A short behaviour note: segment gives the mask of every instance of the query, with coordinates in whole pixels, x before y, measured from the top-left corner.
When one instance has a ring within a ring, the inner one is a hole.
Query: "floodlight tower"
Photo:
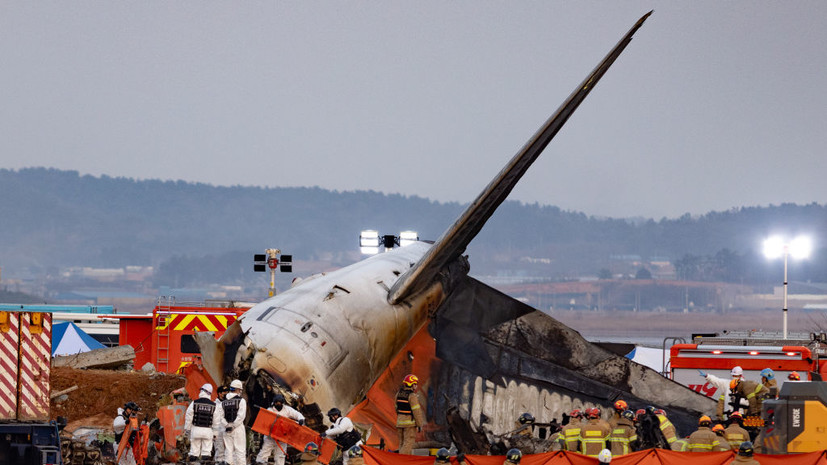
[[[270,278],[269,297],[275,296],[275,273],[278,268],[282,272],[292,272],[292,255],[281,254],[279,249],[269,248],[265,250],[265,254],[254,254],[254,272],[265,272],[268,266],[270,270]],[[281,264],[279,261],[279,254],[281,259]]]
[[[763,252],[766,258],[771,259],[775,259],[783,256],[784,262],[783,297],[783,338],[787,340],[788,332],[787,318],[788,306],[788,258],[791,254],[794,259],[802,259],[807,258],[810,254],[812,249],[812,245],[809,238],[802,236],[796,237],[792,241],[788,241],[784,238],[779,236],[774,236],[765,240],[763,248]]]

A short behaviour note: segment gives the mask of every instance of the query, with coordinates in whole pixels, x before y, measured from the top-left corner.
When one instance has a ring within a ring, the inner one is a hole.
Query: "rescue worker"
[[[601,422],[600,416],[601,412],[599,408],[591,408],[586,411],[588,418],[587,424],[583,425],[580,430],[580,452],[585,455],[596,458],[602,449],[606,449],[611,431],[606,421]]]
[[[573,409],[569,415],[569,420],[567,424],[563,426],[561,431],[560,440],[562,443],[562,449],[567,451],[576,452],[580,450],[579,441],[580,430],[582,425],[582,412],[578,409]]]
[[[660,448],[665,449],[670,447],[660,428],[660,422],[654,412],[656,409],[650,406],[648,409],[639,409],[636,413],[637,429],[637,433],[639,441],[639,449]]]
[[[360,445],[354,445],[346,452],[346,456],[348,459],[350,465],[363,465],[365,464],[363,456],[363,451]]]
[[[216,465],[222,465],[226,464],[225,460],[224,429],[220,425],[220,413],[219,416],[219,424],[214,427],[214,461]],[[221,402],[226,399],[226,396],[229,391],[229,386],[223,385],[217,388],[216,410],[218,409]]]
[[[769,390],[768,397],[771,398],[776,398],[778,394],[778,385],[773,370],[769,368],[764,368],[760,373],[762,384]]]
[[[448,449],[444,448],[440,448],[437,452],[435,456],[434,465],[450,464],[450,453]],[[456,457],[457,459],[457,463],[461,465],[465,465],[466,463],[464,459],[465,455],[462,453],[458,453]],[[350,464],[353,465],[353,463]]]
[[[718,446],[713,447],[713,451],[732,451],[731,446],[726,439],[725,434],[725,428],[720,424],[715,424],[712,428],[713,433],[715,433],[718,437]]]
[[[332,408],[327,412],[328,417],[332,424],[322,435],[322,437],[329,437],[335,441],[341,448],[345,452],[355,445],[362,445],[362,439],[361,434],[355,429],[351,420],[347,417],[341,415],[341,411],[337,408]],[[344,464],[348,465],[348,458],[344,456]]]
[[[769,389],[762,384],[753,381],[734,378],[730,383],[730,391],[735,399],[745,398],[748,402],[747,415],[749,416],[760,415],[763,403],[763,398],[769,394]],[[737,410],[734,405],[732,410]]]
[[[287,447],[286,443],[277,440],[264,434],[260,451],[256,457],[256,463],[265,464],[269,461],[270,455],[274,456],[274,465],[284,465]],[[298,424],[303,425],[305,420],[304,416],[299,412],[285,403],[287,399],[280,393],[275,395],[270,406],[267,410],[275,413],[279,416],[285,417],[297,422]]]
[[[139,406],[134,402],[130,401],[125,404],[123,408],[118,408],[117,414],[113,422],[113,430],[115,434],[115,442],[114,447],[116,453],[130,419],[137,416],[137,412],[141,410]],[[132,443],[134,434],[134,430],[130,435],[129,442],[122,454],[118,465],[135,465],[135,458],[132,449]]]
[[[512,437],[516,436],[533,437],[533,426],[535,422],[535,417],[529,413],[524,413],[520,415],[517,421],[517,429],[516,429],[508,434]]]
[[[609,420],[609,425],[613,430],[617,425],[618,420],[620,420],[624,411],[628,410],[628,404],[624,400],[620,399],[613,404],[613,408],[614,412]]]
[[[314,442],[310,442],[306,444],[303,452],[300,457],[301,464],[310,465],[320,465],[318,458],[320,454],[320,450],[318,445]]]
[[[224,461],[229,465],[246,465],[246,432],[244,424],[247,409],[246,400],[240,395],[243,389],[243,385],[240,380],[236,379],[229,384],[229,392],[226,397],[217,407],[219,411],[219,429],[223,429],[224,433],[224,439],[225,453]]]
[[[735,458],[730,464],[749,465],[760,465],[760,462],[759,462],[753,458],[753,444],[749,441],[744,441],[741,445]]]
[[[716,419],[719,421],[723,421],[726,408],[730,405],[731,401],[730,397],[729,384],[732,379],[738,378],[742,378],[743,374],[743,369],[739,366],[735,366],[731,371],[731,379],[721,378],[711,374],[708,374],[699,369],[698,372],[703,377],[712,385],[716,388],[716,393],[719,393],[718,398],[718,402],[716,412]]]
[[[562,427],[558,424],[554,418],[549,425],[549,440],[550,444],[546,452],[551,452],[563,450],[565,449],[565,443],[564,438],[562,432]]]
[[[199,397],[190,403],[186,411],[184,431],[189,432],[190,442],[189,461],[193,462],[200,459],[202,462],[206,462],[212,455],[213,441],[213,428],[218,425],[220,420],[218,414],[215,403],[211,400],[213,389],[211,384],[208,383],[201,386],[199,393]]]
[[[519,464],[522,458],[522,452],[516,448],[511,448],[506,454],[506,459],[503,463],[503,465],[510,465]]]
[[[800,375],[795,371],[792,371],[788,376],[788,380],[791,381],[801,381]]]
[[[678,438],[677,432],[675,427],[669,420],[666,413],[663,409],[657,409],[653,412],[657,418],[659,423],[659,427],[670,449],[674,443]]]
[[[609,450],[608,449],[605,449],[601,450],[597,457],[599,463],[609,463],[611,462],[613,457],[613,453]]]
[[[612,456],[617,456],[629,454],[636,449],[637,443],[637,436],[634,421],[635,414],[630,410],[625,410],[622,413],[610,435],[609,439],[611,446],[611,452]]]
[[[743,417],[740,412],[733,412],[730,416],[730,422],[728,426],[725,430],[725,436],[731,447],[734,452],[738,451],[740,446],[743,442],[748,441],[750,437],[748,432],[742,427]]]
[[[410,373],[404,378],[401,388],[397,394],[396,399],[397,427],[399,442],[399,454],[411,454],[416,438],[416,433],[420,431],[425,422],[424,412],[420,407],[420,402],[416,392],[418,384],[418,377]]]
[[[689,436],[688,440],[689,444],[688,450],[691,452],[712,452],[719,444],[718,437],[710,428],[712,422],[710,416],[702,415],[699,420],[699,428]]]

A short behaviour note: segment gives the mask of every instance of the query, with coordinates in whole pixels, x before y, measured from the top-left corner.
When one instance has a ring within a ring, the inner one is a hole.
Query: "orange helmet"
[[[699,422],[699,426],[709,426],[711,423],[712,422],[710,417],[706,415],[704,415],[700,417]]]
[[[406,387],[413,387],[413,386],[418,384],[418,377],[412,374],[409,374],[404,378],[403,383]]]
[[[625,401],[621,399],[622,400],[617,400],[614,404],[614,409],[619,411],[623,411],[628,409],[628,405]]]
[[[724,432],[725,429],[724,429],[723,425],[719,424],[717,424],[712,427],[712,431],[717,433],[718,432]]]
[[[729,385],[730,389],[731,390],[735,390],[739,383],[740,383],[740,379],[739,378],[735,378],[731,380]]]
[[[800,376],[797,372],[793,371],[788,376],[788,380],[799,381],[801,380]]]
[[[743,419],[743,417],[741,413],[737,411],[733,412],[728,416],[732,419]]]

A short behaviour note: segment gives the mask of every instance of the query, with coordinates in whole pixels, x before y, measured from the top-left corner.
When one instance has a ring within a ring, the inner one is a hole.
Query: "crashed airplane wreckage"
[[[273,392],[283,392],[305,412],[310,427],[321,424],[323,412],[337,406],[356,422],[373,425],[369,443],[376,444],[380,436],[391,450],[398,442],[395,427],[395,395],[402,378],[409,372],[419,376],[429,422],[418,439],[429,444],[456,442],[467,452],[483,453],[489,439],[513,429],[517,415],[529,410],[541,423],[560,418],[574,407],[607,406],[620,397],[636,408],[651,404],[667,410],[674,424],[695,426],[698,414],[714,410],[713,401],[629,360],[596,346],[562,323],[468,276],[469,262],[462,253],[527,170],[632,39],[651,12],[641,18],[509,162],[453,224],[433,243],[419,242],[372,257],[333,272],[310,276],[286,291],[249,309],[217,342],[207,333],[198,338],[206,370],[220,384],[236,377],[242,379],[251,405],[266,406]]]

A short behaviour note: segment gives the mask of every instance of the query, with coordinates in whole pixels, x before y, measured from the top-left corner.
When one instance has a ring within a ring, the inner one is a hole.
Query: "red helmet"
[[[409,374],[404,378],[403,383],[406,387],[413,387],[413,386],[418,384],[418,377],[412,374]]]
[[[728,416],[732,419],[736,419],[739,420],[743,419],[743,417],[741,413],[737,411],[733,412]]]
[[[638,409],[635,413],[635,419],[638,420],[647,413],[645,409]]]
[[[587,411],[587,415],[589,419],[595,419],[600,418],[601,413],[600,409],[595,407],[588,410]]]
[[[628,409],[628,405],[625,401],[621,399],[622,400],[617,400],[614,404],[614,409],[621,412]]]
[[[573,409],[570,414],[569,416],[573,418],[582,418],[583,414],[579,409]]]
[[[793,371],[788,376],[788,380],[799,381],[801,380],[800,376],[797,372]]]
[[[653,412],[657,415],[661,415],[666,416],[666,412],[662,409],[658,409]]]

